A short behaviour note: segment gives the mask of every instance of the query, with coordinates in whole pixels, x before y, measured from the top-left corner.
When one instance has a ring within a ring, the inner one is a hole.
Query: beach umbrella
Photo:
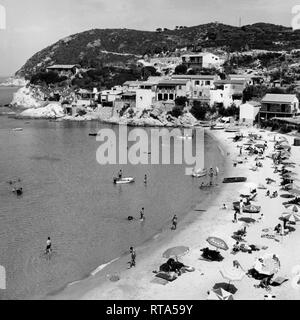
[[[181,256],[185,254],[189,251],[189,248],[185,246],[177,246],[168,249],[163,253],[163,257],[168,258]]]
[[[300,196],[300,190],[296,189],[292,189],[288,191],[290,193],[296,196]]]
[[[295,197],[291,194],[281,194],[280,197],[288,199],[294,198]]]
[[[219,238],[215,237],[208,237],[206,240],[209,244],[219,249],[226,250],[230,249],[229,248],[225,241]]]
[[[219,270],[224,279],[228,280],[229,282],[229,283],[233,281],[240,281],[244,278],[245,274],[246,273],[239,268],[233,267],[230,268],[223,268]]]
[[[209,292],[209,294],[207,298],[207,300],[234,300],[233,297],[233,295],[229,292],[221,288],[217,288],[219,289],[214,289]]]
[[[221,289],[225,290],[226,291],[232,293],[230,294],[234,294],[239,290],[232,284],[228,284],[230,283],[221,282],[223,283],[216,283],[213,287],[214,290]]]
[[[298,204],[288,204],[284,206],[289,209],[290,209],[294,212],[300,212],[300,205]]]
[[[300,221],[300,215],[298,213],[292,212],[286,212],[282,213],[282,215],[283,219],[287,220],[289,222],[295,222]]]

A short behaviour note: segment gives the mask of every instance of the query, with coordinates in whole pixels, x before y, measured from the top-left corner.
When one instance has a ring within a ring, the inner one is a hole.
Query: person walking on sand
[[[172,219],[172,228],[170,229],[175,230],[176,230],[177,226],[177,217],[175,214],[174,217]]]
[[[235,210],[234,214],[234,218],[233,222],[236,223],[237,221],[237,216],[238,210]]]
[[[144,179],[144,184],[147,184],[147,174],[145,174]]]
[[[137,266],[136,265],[136,253],[134,248],[132,247],[130,247],[131,260],[130,264],[130,268],[133,267]]]

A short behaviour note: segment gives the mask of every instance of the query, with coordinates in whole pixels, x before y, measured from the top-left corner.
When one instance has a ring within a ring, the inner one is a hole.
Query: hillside
[[[172,52],[177,48],[188,47],[200,50],[206,47],[224,47],[229,51],[241,50],[246,46],[251,49],[284,50],[300,48],[300,30],[294,31],[290,28],[276,25],[262,23],[258,23],[241,27],[242,28],[216,23],[207,24],[174,30],[165,29],[161,32],[149,31],[143,31],[124,29],[95,29],[72,35],[65,38],[37,53],[27,61],[25,65],[15,74],[18,76],[28,76],[35,72],[55,63],[66,64],[74,64],[78,63],[85,67],[111,66],[111,65],[124,67],[146,53],[157,53],[169,51]]]

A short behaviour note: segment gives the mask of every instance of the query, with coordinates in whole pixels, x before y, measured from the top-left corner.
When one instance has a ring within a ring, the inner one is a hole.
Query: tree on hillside
[[[183,114],[183,107],[179,105],[175,105],[172,110],[167,113],[176,118],[177,118]]]
[[[157,27],[156,32],[162,32],[162,28],[158,28]]]
[[[175,103],[177,106],[182,106],[182,107],[186,106],[186,104],[188,100],[185,96],[178,96],[177,98],[176,96]]]
[[[210,110],[210,108],[208,104],[207,103],[203,103],[199,101],[195,101],[194,100],[193,105],[190,111],[193,116],[198,120],[205,120],[207,114]]]
[[[179,75],[183,75],[186,74],[187,70],[187,66],[182,64],[181,64],[177,66],[176,66],[175,70],[175,74]]]

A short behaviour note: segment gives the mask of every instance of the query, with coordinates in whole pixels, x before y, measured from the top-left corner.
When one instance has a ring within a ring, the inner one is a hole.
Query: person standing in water
[[[172,219],[172,228],[170,229],[175,230],[176,230],[177,226],[177,217],[175,214],[174,217]]]
[[[118,174],[118,178],[121,179],[122,179],[122,170],[121,168]]]
[[[50,254],[52,251],[52,245],[50,237],[49,236],[46,242],[46,248],[45,252],[46,254]]]
[[[144,184],[147,184],[147,174],[145,174],[144,179]]]
[[[143,221],[145,220],[144,209],[144,207],[143,207],[140,212],[140,220]]]

